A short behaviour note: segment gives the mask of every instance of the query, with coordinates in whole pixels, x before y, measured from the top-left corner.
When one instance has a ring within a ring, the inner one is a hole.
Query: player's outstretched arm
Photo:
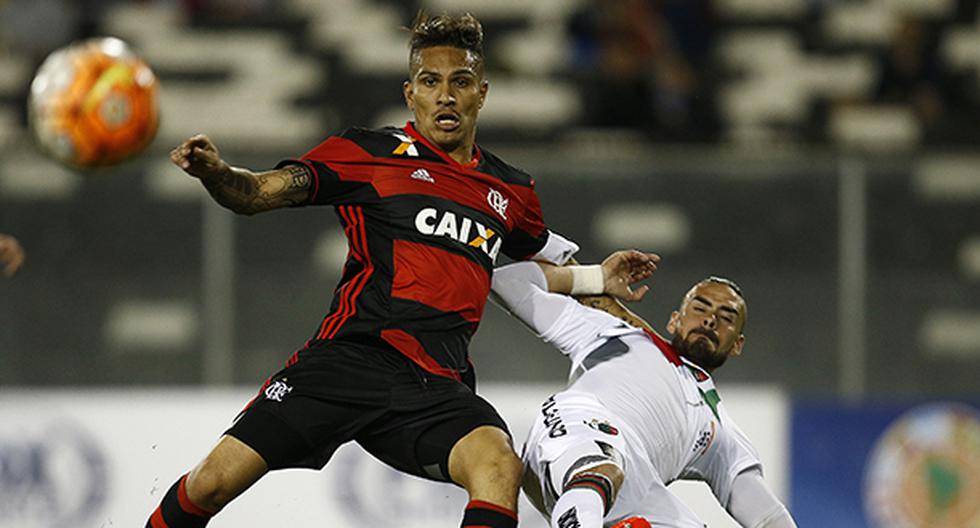
[[[257,173],[247,169],[232,166],[222,159],[214,143],[206,135],[198,134],[188,139],[171,151],[171,161],[192,176],[199,179],[214,199],[223,206],[237,213],[248,215],[301,203],[308,198],[312,188],[312,178],[307,168],[301,165],[290,165],[283,168]]]
[[[727,509],[732,516],[741,526],[757,528],[798,528],[789,512],[783,504],[770,489],[758,470],[749,470],[741,473],[734,479]]]
[[[556,266],[542,262],[538,263],[544,272],[548,283],[548,291],[573,295],[608,295],[630,302],[641,300],[650,289],[646,284],[633,290],[632,285],[651,276],[660,260],[658,254],[644,253],[637,250],[622,250],[613,253],[605,259],[601,265],[584,266],[576,264],[564,266]]]
[[[0,267],[2,267],[4,275],[10,277],[20,268],[25,258],[25,254],[23,249],[17,239],[8,235],[0,234]]]

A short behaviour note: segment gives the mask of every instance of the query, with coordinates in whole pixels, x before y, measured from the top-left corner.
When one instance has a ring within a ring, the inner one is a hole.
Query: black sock
[[[214,514],[194,505],[189,499],[186,493],[185,481],[188,475],[184,475],[176,482],[171,487],[165,495],[160,504],[148,520],[145,528],[204,528]]]
[[[517,528],[517,513],[508,509],[488,502],[476,500],[471,500],[466,507],[461,526],[463,528],[474,528],[478,527],[495,528]]]

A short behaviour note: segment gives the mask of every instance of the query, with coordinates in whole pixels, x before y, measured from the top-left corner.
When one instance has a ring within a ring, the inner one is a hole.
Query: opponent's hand
[[[649,290],[649,286],[644,285],[634,290],[631,285],[648,278],[654,273],[660,260],[658,255],[651,253],[644,253],[637,250],[623,250],[612,253],[602,263],[604,283],[604,293],[625,301],[635,302],[641,300]]]
[[[230,166],[222,159],[216,146],[206,135],[198,134],[186,140],[170,152],[170,157],[173,163],[192,176],[203,180],[217,178],[224,175],[230,170]]]
[[[18,240],[8,235],[0,234],[0,263],[3,267],[3,272],[6,277],[11,277],[21,266],[25,258],[25,253]]]

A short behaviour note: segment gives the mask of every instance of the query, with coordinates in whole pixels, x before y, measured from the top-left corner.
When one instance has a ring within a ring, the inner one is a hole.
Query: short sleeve
[[[296,205],[339,205],[361,202],[372,192],[370,172],[362,169],[362,163],[371,157],[354,142],[343,136],[347,133],[336,136],[332,136],[299,158],[284,159],[277,164],[276,169],[291,165],[303,165],[312,174],[312,188],[308,200]]]
[[[718,437],[706,454],[694,463],[693,467],[700,476],[707,482],[721,505],[727,509],[730,498],[733,482],[738,475],[744,471],[755,468],[762,472],[762,465],[758,454],[747,437],[731,419],[720,403],[719,410],[721,414],[722,425],[719,429]]]
[[[514,260],[541,260],[562,266],[579,248],[575,243],[552,232],[545,225],[538,196],[534,189],[533,179],[530,185],[521,189],[518,193],[524,204],[523,213],[516,226],[506,240],[502,249],[503,253]]]

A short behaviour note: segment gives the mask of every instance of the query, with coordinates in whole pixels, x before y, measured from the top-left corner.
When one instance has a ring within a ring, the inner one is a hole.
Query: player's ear
[[[403,95],[405,99],[407,105],[410,110],[414,112],[414,95],[411,82],[407,80],[403,82]]]
[[[489,89],[489,81],[483,80],[480,85],[480,97],[479,108],[483,109],[482,108],[485,102],[486,97]]]
[[[671,336],[675,335],[678,330],[679,324],[679,315],[680,315],[678,311],[673,311],[671,314],[666,327],[667,331]]]
[[[744,334],[740,334],[734,343],[731,350],[729,354],[731,356],[737,356],[741,355],[744,346],[745,338]]]

